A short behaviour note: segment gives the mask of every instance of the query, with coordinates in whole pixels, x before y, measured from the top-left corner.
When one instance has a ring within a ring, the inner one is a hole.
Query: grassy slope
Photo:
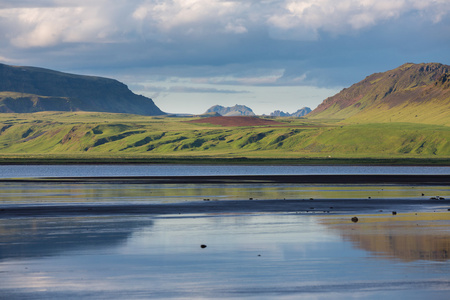
[[[49,157],[108,158],[185,158],[237,158],[241,157],[270,159],[325,158],[425,158],[439,158],[444,159],[450,157],[450,130],[448,126],[405,123],[343,124],[335,121],[280,118],[284,125],[256,127],[223,127],[206,124],[195,124],[183,122],[185,118],[150,117],[130,115],[99,113],[55,113],[48,112],[31,114],[0,114],[0,156],[7,158],[37,155],[41,158]]]
[[[448,66],[437,64],[406,64],[398,68],[382,73],[373,74],[356,84],[325,100],[316,110],[309,114],[307,118],[329,119],[327,118],[343,119],[347,122],[358,123],[369,123],[401,122],[450,125],[450,84],[448,78],[442,81],[442,73],[448,71]]]

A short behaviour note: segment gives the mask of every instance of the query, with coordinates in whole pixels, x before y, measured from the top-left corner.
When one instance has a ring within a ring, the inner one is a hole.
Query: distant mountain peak
[[[255,115],[251,108],[248,107],[244,105],[240,105],[236,104],[235,106],[230,107],[226,107],[219,105],[215,105],[208,109],[205,113],[206,114],[213,113],[217,113],[221,115],[222,116],[253,116]]]
[[[302,117],[306,115],[311,112],[311,109],[308,107],[304,107],[300,109],[299,109],[295,112],[291,114],[287,112],[282,112],[284,111],[277,110],[271,113],[270,116],[283,117]]]

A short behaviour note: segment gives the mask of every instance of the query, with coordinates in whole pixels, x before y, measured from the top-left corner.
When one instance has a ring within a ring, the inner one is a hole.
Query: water
[[[0,178],[23,178],[46,177],[91,177],[114,176],[181,176],[210,175],[281,175],[322,174],[445,174],[450,175],[450,167],[408,166],[309,166],[299,165],[250,165],[246,166],[238,165],[0,165]]]
[[[359,220],[356,224],[349,220],[355,215],[325,214],[266,213],[257,212],[227,214],[223,213],[167,215],[149,214],[90,216],[14,217],[0,217],[0,299],[349,299],[448,299],[450,294],[450,205],[444,200],[438,212],[401,212],[395,216],[377,212],[372,215],[358,215]],[[367,199],[368,195],[375,199],[416,199],[422,201],[437,195],[450,199],[450,186],[269,184],[182,184],[160,185],[151,184],[59,183],[26,183],[0,182],[0,210],[14,206],[29,206],[93,204],[97,205],[170,203],[200,201],[206,198],[217,201],[259,199]],[[4,178],[84,176],[150,176],[294,174],[450,174],[450,167],[276,166],[120,165],[71,165],[67,166],[0,166],[0,176]]]
[[[369,196],[374,199],[408,199],[425,200],[437,195],[450,199],[450,186],[392,185],[331,185],[309,184],[158,184],[138,184],[64,183],[10,183],[0,182],[0,206],[23,205],[59,205],[94,204],[98,205],[176,203],[191,201],[202,201],[206,199],[213,201],[242,200],[252,199],[257,200],[306,199],[367,199]]]
[[[360,224],[351,223],[346,216],[327,217],[286,214],[236,214],[230,215],[96,217],[15,219],[0,220],[0,293],[4,299],[242,299],[343,299],[352,298],[375,299],[447,299],[450,292],[450,267],[448,253],[450,249],[449,218],[432,214],[409,215],[401,219],[385,216],[361,218]],[[431,235],[436,242],[429,243]]]

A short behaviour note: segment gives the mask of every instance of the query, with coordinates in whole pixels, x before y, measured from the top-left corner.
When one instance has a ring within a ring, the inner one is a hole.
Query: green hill
[[[310,119],[343,119],[347,122],[358,123],[368,123],[403,122],[433,124],[450,125],[450,66],[436,63],[418,64],[407,63],[398,68],[382,73],[372,74],[360,82],[323,101],[314,111],[307,115]]]
[[[7,113],[26,113],[44,111],[90,111],[124,113],[147,115],[160,115],[164,114],[154,103],[151,99],[132,93],[127,86],[116,80],[100,77],[69,74],[41,68],[12,66],[0,64],[0,112]]]
[[[209,158],[213,160],[221,158],[234,159],[250,158],[267,159],[304,159],[318,158],[330,161],[335,158],[350,159],[426,159],[441,160],[450,158],[450,131],[448,126],[440,125],[403,123],[342,124],[326,120],[321,121],[295,118],[277,118],[276,121],[261,125],[223,125],[203,123],[204,118],[178,118],[83,112],[69,113],[58,113],[42,112],[30,114],[0,114],[0,160],[11,162],[11,158],[21,157],[28,161],[34,157],[48,158],[54,157],[86,159],[94,160],[105,157],[116,163],[125,158],[138,158],[150,161],[156,158],[163,159]]]

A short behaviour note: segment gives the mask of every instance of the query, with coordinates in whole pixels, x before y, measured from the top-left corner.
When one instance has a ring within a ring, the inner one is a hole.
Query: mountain
[[[304,107],[291,114],[291,116],[297,117],[301,117],[306,115],[310,113],[311,111],[312,110],[308,107]]]
[[[132,93],[126,85],[116,80],[92,76],[86,76],[64,73],[47,69],[32,67],[12,66],[0,64],[0,112],[21,113],[26,113],[42,111],[90,111],[137,114],[142,115],[165,115],[154,103],[152,99]]]
[[[289,113],[278,110],[273,111],[275,112],[270,113],[270,116],[275,117],[289,117],[290,115]]]
[[[282,112],[284,111],[277,110],[271,113],[270,116],[283,117],[290,117],[288,116],[295,117],[302,117],[306,115],[311,112],[311,109],[308,107],[304,107],[291,114],[287,112]]]
[[[336,95],[326,99],[312,112],[308,116],[308,118],[333,119],[344,119],[349,122],[406,122],[450,125],[450,66],[437,63],[425,63],[419,64],[407,63],[395,69],[382,73],[375,73],[348,88],[344,89]]]
[[[249,107],[242,105],[236,105],[232,107],[225,107],[218,105],[213,106],[206,111],[205,114],[213,113],[217,113],[221,115],[222,116],[253,116],[255,115],[253,111]]]

